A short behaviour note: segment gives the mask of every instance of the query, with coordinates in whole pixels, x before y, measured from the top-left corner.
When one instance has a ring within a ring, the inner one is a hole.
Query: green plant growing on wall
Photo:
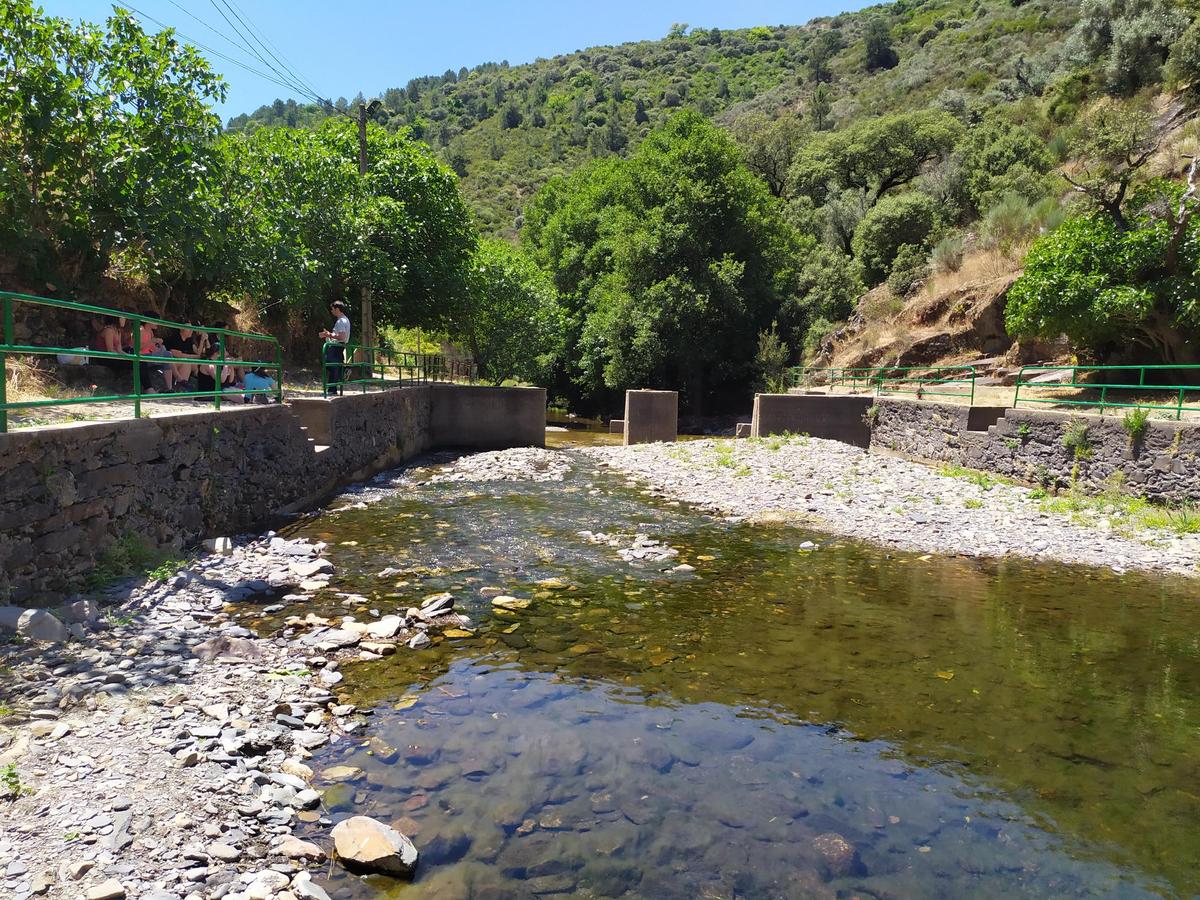
[[[1062,441],[1063,447],[1072,454],[1073,459],[1077,461],[1090,459],[1093,455],[1093,449],[1088,436],[1088,426],[1085,422],[1077,420],[1067,425]]]
[[[877,423],[880,410],[879,404],[874,404],[868,407],[863,416],[863,421],[869,428],[874,429]]]
[[[1027,423],[1021,423],[1018,427],[1017,431],[1018,435],[1022,441],[1028,441],[1032,433],[1032,427]]]
[[[1122,425],[1129,436],[1130,446],[1137,446],[1141,444],[1144,438],[1150,416],[1150,409],[1138,407],[1124,413]]]

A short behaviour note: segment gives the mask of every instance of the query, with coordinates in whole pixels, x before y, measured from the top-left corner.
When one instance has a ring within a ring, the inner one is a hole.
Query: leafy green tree
[[[758,345],[755,357],[755,365],[757,372],[756,389],[762,392],[783,393],[787,388],[786,369],[791,353],[787,345],[779,338],[777,322],[772,322],[769,330],[760,331],[758,335]]]
[[[872,206],[887,193],[914,180],[925,164],[942,157],[951,151],[963,133],[963,126],[949,114],[936,110],[894,114],[857,122],[842,130],[821,135],[800,150],[790,173],[793,189],[823,204],[831,186],[837,189],[858,189],[866,192],[868,206]]]
[[[635,386],[681,387],[689,407],[699,410],[714,391],[751,380],[756,334],[774,319],[783,299],[796,286],[795,262],[804,244],[784,220],[781,208],[761,180],[747,170],[732,139],[697,114],[686,110],[652,133],[630,158],[601,160],[571,176],[550,182],[528,208],[523,236],[536,262],[552,274],[568,316],[566,357],[576,398],[600,400],[606,391]]]
[[[893,68],[898,64],[899,58],[892,45],[892,38],[887,24],[881,16],[875,16],[868,20],[864,32],[865,57],[866,67],[868,71]]]
[[[975,211],[983,211],[991,207],[1005,194],[1017,194],[1030,201],[1037,201],[1049,193],[1047,174],[1052,169],[1054,161],[1044,141],[1027,129],[1004,120],[993,118],[969,130],[959,147],[964,187]]]
[[[1171,46],[1187,29],[1190,20],[1176,0],[1081,0],[1079,18],[1068,39],[1068,53],[1078,65],[1098,65],[1110,91],[1128,96],[1141,88],[1159,82]]]
[[[832,125],[832,102],[830,90],[824,83],[818,83],[811,94],[809,105],[809,116],[813,130],[819,132],[828,130]]]
[[[760,113],[753,113],[739,119],[734,130],[735,137],[742,149],[746,164],[764,179],[772,195],[788,200],[789,172],[796,154],[808,134],[798,117],[786,115],[773,121]]]
[[[1074,153],[1081,162],[1076,171],[1064,171],[1063,176],[1077,192],[1086,196],[1111,218],[1118,229],[1127,228],[1124,206],[1127,196],[1143,168],[1157,149],[1149,113],[1142,107],[1125,103],[1107,101],[1099,104],[1083,120],[1073,147]]]
[[[1112,217],[1099,212],[1070,219],[1053,232],[1036,241],[1026,259],[1023,274],[1010,290],[1005,313],[1007,330],[1014,335],[1052,338],[1064,334],[1102,358],[1133,343],[1166,363],[1191,364],[1200,361],[1200,221],[1194,197],[1177,185],[1159,182],[1140,190],[1124,228],[1119,227]]]
[[[564,321],[553,287],[549,280],[521,250],[505,241],[482,240],[472,255],[466,278],[466,301],[456,308],[449,326],[451,334],[464,341],[471,350],[483,378],[498,385],[509,378],[545,384],[561,351]]]
[[[220,121],[208,109],[208,101],[224,99],[226,88],[196,51],[177,42],[170,31],[148,36],[131,16],[117,9],[104,28],[47,17],[27,0],[11,0],[0,5],[0,218],[0,233],[10,249],[20,249],[22,261],[46,273],[72,273],[76,282],[97,278],[119,252],[129,268],[159,282],[172,277],[172,266],[187,266],[187,258],[205,223],[193,200],[202,191]]]
[[[827,29],[818,32],[807,48],[807,61],[809,77],[814,83],[823,83],[832,80],[832,72],[830,68],[830,63],[835,55],[845,46],[841,31],[836,29]]]
[[[938,225],[938,215],[934,202],[926,195],[915,191],[883,199],[866,214],[855,233],[853,240],[854,255],[862,267],[865,279],[869,285],[878,284],[886,278],[901,247],[905,245],[926,249]]]
[[[1171,83],[1180,88],[1195,90],[1200,86],[1200,17],[1189,26],[1171,47],[1168,63],[1168,69]]]

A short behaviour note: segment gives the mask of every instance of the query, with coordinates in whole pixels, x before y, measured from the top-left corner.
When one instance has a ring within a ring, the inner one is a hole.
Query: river
[[[451,591],[474,625],[469,636],[441,639],[432,648],[344,666],[344,693],[369,714],[364,732],[320,752],[312,762],[329,814],[363,813],[397,825],[423,852],[418,877],[412,885],[332,871],[339,897],[549,897],[1047,896],[1192,894],[1200,889],[1200,742],[1200,616],[1193,583],[1054,565],[903,554],[789,527],[725,522],[652,497],[572,453],[563,482],[427,482],[431,470],[412,469],[377,502],[304,519],[289,533],[329,542],[339,592],[360,594],[384,614],[438,591]],[[622,548],[641,532],[679,551],[662,562],[624,561],[613,546],[579,535],[583,531],[623,535]],[[331,591],[311,602],[314,613],[345,612],[344,599]],[[487,597],[496,591],[531,600],[525,609],[498,610]],[[363,770],[334,785],[321,777],[333,765]],[[279,624],[247,612],[262,631]]]

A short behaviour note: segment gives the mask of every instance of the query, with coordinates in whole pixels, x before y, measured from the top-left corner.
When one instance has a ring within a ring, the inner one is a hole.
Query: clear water
[[[1019,562],[983,562],[892,553],[791,528],[730,525],[657,501],[577,458],[566,482],[547,484],[402,484],[378,505],[308,519],[296,532],[333,542],[339,590],[366,594],[385,613],[434,591],[452,590],[477,625],[475,637],[444,640],[432,649],[346,666],[345,694],[372,713],[364,731],[321,752],[313,761],[330,815],[371,814],[411,834],[423,854],[414,884],[331,872],[339,897],[393,897],[961,897],[1193,894],[1200,888],[1200,643],[1195,584]],[[575,535],[578,530],[647,532],[674,545],[696,573],[665,574],[660,564],[631,564]],[[498,613],[478,593],[486,586],[534,599],[524,612]],[[366,776],[352,783],[322,784],[319,772],[332,765],[359,766]],[[345,610],[331,597],[314,600],[314,611]],[[406,571],[383,580],[373,575],[389,565]],[[550,576],[566,581],[566,589],[540,587]]]

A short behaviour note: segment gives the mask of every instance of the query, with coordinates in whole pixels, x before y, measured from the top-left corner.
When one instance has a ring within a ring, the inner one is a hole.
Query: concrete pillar
[[[625,421],[622,419],[612,419],[609,423],[609,434],[623,434],[624,432]]]
[[[678,431],[678,393],[674,391],[640,390],[628,390],[626,394],[624,438],[624,445],[653,442],[675,442]]]

